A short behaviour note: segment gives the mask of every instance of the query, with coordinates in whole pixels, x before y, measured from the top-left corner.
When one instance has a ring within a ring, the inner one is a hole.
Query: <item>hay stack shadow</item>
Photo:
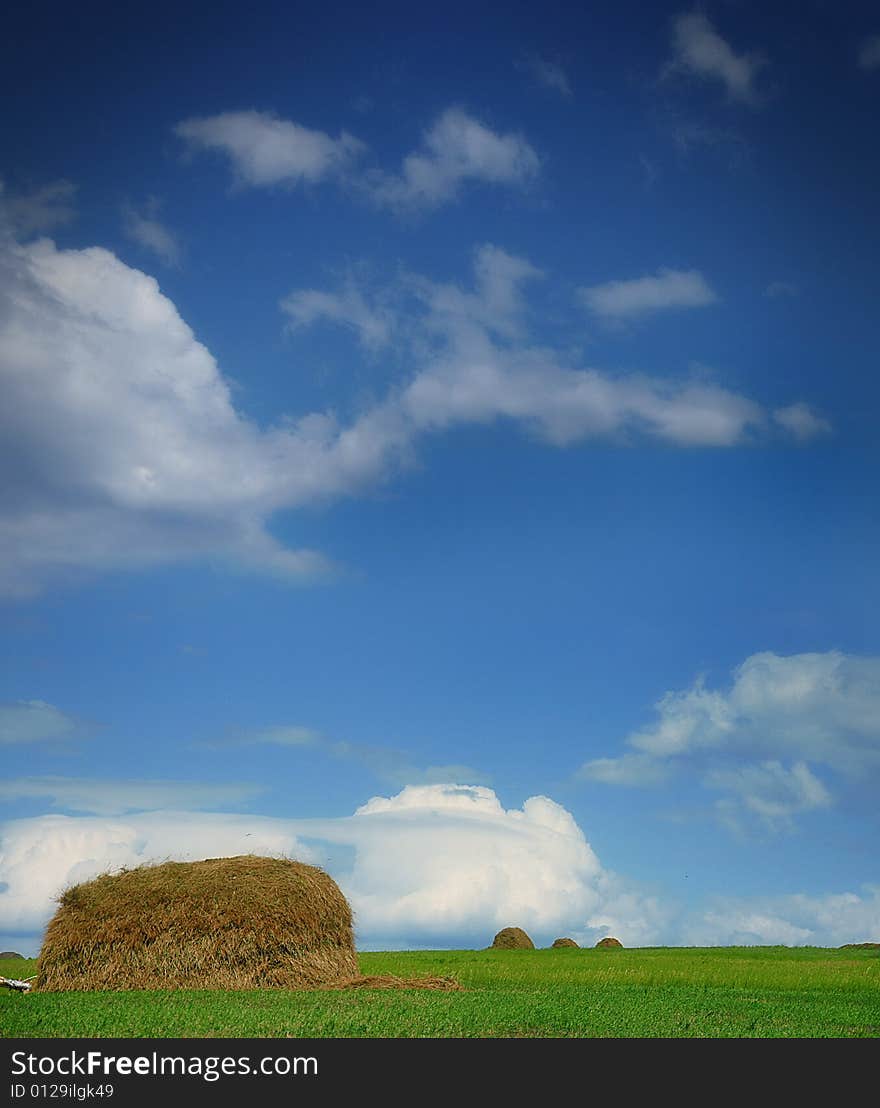
[[[156,989],[242,989],[263,987],[306,988],[350,981],[358,976],[350,906],[332,878],[320,869],[296,861],[253,856],[240,856],[185,863],[171,862],[110,873],[67,889],[48,928],[38,961],[35,988],[40,991]]]

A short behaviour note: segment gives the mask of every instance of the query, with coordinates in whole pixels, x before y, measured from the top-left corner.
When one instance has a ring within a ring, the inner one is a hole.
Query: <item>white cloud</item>
[[[880,940],[880,887],[868,885],[859,893],[847,892],[815,896],[800,894],[766,898],[727,898],[720,900],[701,916],[684,921],[681,942],[690,945],[809,945],[835,947],[848,943]]]
[[[773,413],[773,420],[796,439],[803,442],[824,434],[830,433],[832,429],[830,422],[824,417],[817,414],[805,402],[797,402],[791,405],[777,409]]]
[[[681,271],[663,268],[655,275],[626,280],[615,280],[602,284],[578,289],[578,296],[590,311],[607,319],[616,321],[633,319],[652,312],[670,309],[700,307],[717,302],[718,298],[701,273],[695,270]]]
[[[518,68],[525,70],[539,84],[558,93],[567,98],[571,97],[572,91],[568,77],[564,69],[559,63],[551,61],[541,56],[533,54],[516,63]]]
[[[168,266],[177,267],[181,260],[181,249],[174,234],[156,217],[154,204],[148,206],[147,214],[142,213],[127,203],[123,208],[124,229],[128,237],[155,255]]]
[[[488,244],[475,252],[473,289],[413,277],[404,281],[406,306],[395,314],[383,306],[409,374],[345,425],[332,413],[315,412],[261,429],[235,410],[228,385],[210,352],[198,341],[154,279],[99,248],[60,251],[47,239],[24,245],[0,240],[0,381],[6,402],[0,412],[0,592],[27,596],[52,581],[91,572],[139,569],[165,563],[217,561],[297,580],[329,570],[320,553],[283,547],[265,528],[272,513],[359,492],[408,462],[420,437],[446,429],[509,420],[556,447],[600,436],[624,443],[644,437],[683,447],[727,447],[748,441],[767,424],[764,409],[747,398],[704,381],[568,368],[554,350],[529,345],[524,285],[541,274],[531,263]],[[336,321],[350,325],[356,290],[350,288],[339,301],[293,301],[301,324],[317,307],[336,306]],[[379,332],[360,316],[362,331],[378,342]]]
[[[312,729],[297,725],[273,725],[268,727],[244,733],[229,741],[237,745],[253,745],[310,746],[315,745],[323,741],[320,733]]]
[[[78,722],[52,705],[40,700],[22,701],[0,704],[0,745],[38,742],[71,737],[79,727]]]
[[[608,784],[622,785],[639,787],[659,784],[667,778],[668,771],[666,766],[649,756],[632,753],[628,753],[618,758],[598,758],[585,763],[577,773],[577,778]]]
[[[75,218],[73,199],[77,188],[70,180],[61,179],[29,192],[13,191],[8,189],[0,178],[0,234],[6,228],[18,237],[27,238],[36,233],[41,233],[70,222]]]
[[[311,183],[342,173],[366,147],[345,131],[336,139],[321,131],[309,129],[297,123],[279,118],[271,113],[255,111],[237,111],[184,120],[175,127],[175,133],[195,149],[221,152],[229,158],[240,182],[251,186],[294,185],[304,182]]]
[[[55,898],[69,885],[91,879],[105,871],[171,860],[185,861],[250,853],[272,856],[291,855],[309,863],[312,851],[298,841],[292,827],[283,821],[246,815],[186,813],[165,811],[118,818],[54,815],[10,821],[0,825],[0,914],[5,932],[38,933],[56,909]]]
[[[190,809],[212,809],[246,800],[263,791],[262,787],[246,784],[209,784],[164,780],[104,780],[55,776],[36,776],[0,780],[0,799],[50,799],[53,805],[70,811],[109,815],[163,808]]]
[[[482,784],[487,780],[486,775],[468,765],[458,764],[416,766],[407,752],[391,747],[365,744],[330,738],[313,729],[302,726],[280,724],[254,730],[241,730],[215,741],[196,743],[198,748],[219,750],[242,746],[263,745],[306,748],[333,758],[357,763],[363,766],[379,780],[396,785],[415,784],[444,784],[461,780],[467,780]]]
[[[512,132],[504,134],[497,133],[459,108],[450,108],[443,113],[423,136],[421,148],[404,159],[400,174],[376,173],[367,180],[367,189],[377,203],[401,210],[432,208],[455,199],[463,183],[470,181],[524,187],[537,175],[540,165],[539,157],[523,136]]]
[[[284,854],[312,863],[325,857],[321,843],[348,849],[352,862],[334,874],[353,906],[360,946],[489,945],[496,930],[505,925],[523,926],[537,942],[548,943],[560,933],[590,934],[614,921],[615,933],[630,946],[657,936],[661,907],[604,870],[570,813],[547,797],[530,797],[520,809],[505,810],[491,789],[473,786],[409,786],[393,798],[374,797],[349,818],[284,820],[247,816],[161,812],[116,819],[52,816],[7,822],[0,830],[0,913],[9,932],[34,933],[45,924],[53,909],[53,899],[67,884],[87,879],[107,869],[173,859],[186,860],[243,853]]]
[[[338,294],[314,289],[294,290],[281,300],[280,307],[289,320],[289,328],[294,329],[305,327],[317,321],[326,320],[347,326],[354,330],[363,346],[371,350],[377,350],[387,345],[391,338],[392,322],[389,312],[380,306],[369,306],[363,294],[350,279]]]
[[[865,70],[872,70],[880,68],[880,35],[872,35],[867,37],[861,42],[859,50],[859,67]]]
[[[681,13],[675,18],[673,28],[673,58],[663,73],[679,72],[721,82],[724,86],[729,99],[752,105],[760,103],[755,84],[757,75],[766,62],[759,54],[737,54],[715,29],[706,15],[700,12]]]
[[[774,831],[791,829],[794,815],[831,805],[831,796],[821,781],[817,779],[803,761],[797,762],[788,770],[778,761],[771,760],[752,765],[742,765],[732,768],[710,770],[705,776],[704,783],[707,787],[724,791],[732,795],[718,802],[718,809],[722,820],[735,830],[740,829],[742,816],[756,817],[767,830]]]
[[[671,769],[676,759],[686,759],[701,772],[704,784],[731,794],[718,811],[729,822],[751,812],[768,826],[785,827],[796,814],[828,806],[832,794],[810,767],[821,766],[846,780],[880,772],[880,658],[853,656],[834,652],[780,656],[768,651],[750,656],[735,671],[729,691],[707,689],[701,680],[685,691],[667,692],[656,705],[658,719],[653,725],[631,734],[625,742],[633,750],[616,759],[600,759],[600,774],[589,772],[595,761],[582,768],[580,774],[614,784],[640,784],[626,771],[635,758],[641,771],[647,772],[643,759],[654,760],[658,768]],[[730,757],[740,760],[731,768]]]

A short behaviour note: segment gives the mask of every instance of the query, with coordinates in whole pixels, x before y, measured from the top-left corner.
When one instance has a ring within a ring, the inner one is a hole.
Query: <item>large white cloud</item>
[[[298,325],[324,317],[356,327],[369,345],[380,346],[393,328],[411,369],[384,397],[344,426],[332,413],[315,412],[261,429],[237,411],[218,365],[153,279],[103,249],[59,250],[48,239],[22,244],[0,237],[0,458],[0,592],[28,594],[49,581],[85,571],[131,569],[172,562],[216,559],[290,578],[326,571],[328,563],[315,551],[284,548],[265,525],[274,512],[357,492],[406,461],[420,436],[460,426],[510,420],[557,447],[600,436],[625,443],[643,435],[678,446],[728,447],[747,441],[769,421],[759,404],[710,382],[568,368],[553,350],[528,344],[525,284],[541,276],[533,264],[488,244],[475,252],[473,289],[408,277],[401,312],[370,303],[350,284],[336,297],[295,289],[284,303]]]
[[[54,910],[53,900],[64,887],[110,869],[172,859],[183,860],[246,853],[281,854],[319,863],[341,847],[354,859],[329,868],[352,903],[361,946],[487,946],[496,930],[505,925],[524,926],[538,942],[549,942],[561,932],[595,938],[611,927],[627,945],[656,939],[662,915],[661,907],[604,869],[570,813],[547,797],[530,797],[520,809],[505,810],[491,789],[477,786],[431,785],[406,787],[395,797],[372,799],[348,818],[293,820],[237,815],[151,812],[119,819],[57,816],[11,821],[0,828],[0,934],[36,935]]]
[[[656,704],[657,721],[627,737],[628,752],[619,757],[595,759],[581,767],[580,777],[611,784],[641,785],[659,782],[674,765],[685,762],[698,768],[706,785],[726,793],[718,811],[728,823],[752,813],[768,828],[788,826],[795,814],[829,806],[834,792],[814,771],[817,766],[836,775],[836,785],[880,773],[880,658],[854,656],[834,651],[785,656],[766,651],[750,656],[735,670],[729,690],[708,689],[702,680],[687,690],[667,692]]]

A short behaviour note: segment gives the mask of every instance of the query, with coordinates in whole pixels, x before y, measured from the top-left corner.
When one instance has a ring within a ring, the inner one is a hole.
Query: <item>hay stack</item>
[[[201,988],[312,987],[353,978],[358,973],[349,904],[333,880],[320,869],[294,861],[253,856],[243,856],[142,867],[106,875],[66,890],[48,928],[38,962],[36,988],[42,991]]]
[[[876,942],[863,942],[859,943],[852,943],[844,944],[838,949],[845,950],[880,950],[880,943]]]
[[[596,949],[611,949],[622,948],[623,944],[617,939],[613,937],[606,937],[596,942]]]
[[[571,938],[563,937],[565,938],[557,938],[552,944],[552,948],[578,948],[579,944]]]
[[[498,932],[493,941],[491,949],[535,949],[534,944],[525,931],[517,927],[507,927]]]

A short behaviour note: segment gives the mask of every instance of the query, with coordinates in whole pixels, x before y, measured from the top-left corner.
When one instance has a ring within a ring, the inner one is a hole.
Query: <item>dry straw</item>
[[[578,948],[579,944],[571,938],[564,937],[562,938],[557,938],[552,944],[552,948]]]
[[[596,948],[601,949],[611,949],[622,948],[623,944],[617,939],[613,937],[606,937],[596,942]]]
[[[305,988],[352,982],[358,975],[350,906],[334,881],[322,870],[293,860],[241,856],[184,863],[171,862],[110,873],[67,889],[48,928],[38,962],[36,988],[41,991],[155,989],[241,989],[261,987]]]
[[[492,949],[534,949],[534,943],[525,931],[517,927],[506,927],[497,933],[492,944]]]

